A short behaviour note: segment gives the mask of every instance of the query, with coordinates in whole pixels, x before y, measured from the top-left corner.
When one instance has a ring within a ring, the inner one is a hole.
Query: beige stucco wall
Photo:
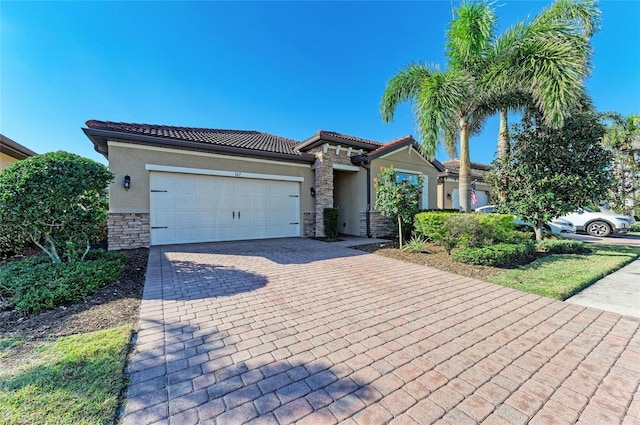
[[[428,208],[432,209],[437,207],[437,188],[438,170],[413,149],[404,148],[387,156],[373,160],[371,164],[371,174],[372,179],[377,178],[380,171],[381,167],[387,168],[393,165],[395,169],[409,170],[421,173],[428,178]],[[372,181],[371,188],[372,210],[375,210],[375,189]]]
[[[456,179],[447,178],[444,182],[439,185],[438,192],[438,208],[451,209],[453,206],[452,199],[453,201],[453,196],[449,197],[446,195],[452,195],[454,190],[457,190],[459,186],[459,181]],[[483,182],[476,182],[476,190],[486,192],[488,196],[488,200],[489,204],[493,203],[491,196],[491,187],[487,184]]]
[[[18,161],[19,160],[15,158],[4,153],[0,153],[0,170],[6,168],[12,164]]]
[[[145,164],[161,165],[201,169],[289,176],[305,178],[301,185],[301,223],[303,211],[314,211],[314,201],[310,194],[310,189],[314,183],[314,175],[310,165],[303,164],[281,163],[276,161],[260,162],[235,159],[231,157],[195,152],[191,152],[169,149],[148,148],[140,145],[109,144],[109,168],[115,177],[110,186],[110,213],[149,213],[150,208],[149,204],[150,200],[149,173],[145,168]],[[123,188],[122,182],[125,175],[129,175],[131,179],[131,187],[128,191]]]
[[[356,236],[360,234],[360,212],[366,211],[367,204],[366,200],[366,171],[362,168],[358,171],[351,171],[333,170],[334,176],[334,206],[339,209],[339,217],[338,228],[340,233]]]

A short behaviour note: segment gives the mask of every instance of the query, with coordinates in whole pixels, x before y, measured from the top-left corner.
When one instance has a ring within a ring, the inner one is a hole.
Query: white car
[[[633,217],[620,214],[608,210],[596,212],[586,208],[581,208],[577,211],[561,217],[574,223],[578,231],[585,232],[592,236],[605,237],[611,234],[624,234],[629,232],[630,225],[636,222]]]
[[[572,234],[576,233],[577,229],[569,219],[564,217],[560,218],[555,218],[550,221],[546,223],[544,227],[545,231],[550,231],[553,235]],[[474,212],[479,213],[496,213],[496,209],[495,205],[487,205],[489,206],[480,207],[475,209]],[[522,220],[514,216],[514,221],[517,225],[526,226],[531,226],[531,223]]]

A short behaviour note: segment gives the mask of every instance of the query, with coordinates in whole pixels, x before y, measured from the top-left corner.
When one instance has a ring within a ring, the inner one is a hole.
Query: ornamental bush
[[[0,222],[0,259],[7,257],[14,254],[20,253],[22,249],[24,249],[28,242],[26,236],[18,232],[13,231],[6,225],[2,225],[2,222]]]
[[[526,243],[514,244],[507,244],[503,243],[499,244],[476,248],[470,248],[462,249],[454,253],[452,260],[459,262],[476,265],[483,265],[497,267],[508,265],[525,261],[535,252],[535,245],[531,242]]]
[[[91,251],[85,262],[65,263],[52,263],[47,256],[40,256],[30,257],[24,260],[8,264],[0,269],[0,297],[14,306],[15,310],[24,313],[33,313],[41,310],[48,309],[70,302],[81,300],[97,290],[117,280],[121,274],[125,258],[123,254],[110,251]]]
[[[521,241],[521,236],[516,233],[516,227],[512,215],[494,214],[465,214],[453,211],[442,212],[434,211],[416,214],[414,228],[416,235],[432,241],[440,242],[449,253],[456,247],[476,247],[500,243],[509,243]]]
[[[107,215],[107,203],[105,189],[114,176],[104,165],[80,156],[61,151],[31,157],[13,164],[0,173],[0,222],[11,230],[18,238],[27,238],[45,252],[53,263],[81,261],[89,250],[90,244],[99,238]]]
[[[424,238],[430,241],[438,241],[442,239],[447,231],[446,225],[446,221],[448,217],[462,214],[456,211],[431,211],[427,212],[423,212],[416,214],[414,224],[414,231],[416,235]]]
[[[327,238],[332,239],[337,239],[338,233],[338,222],[339,212],[338,208],[324,208],[323,215],[323,221],[325,230],[325,234]]]
[[[419,211],[423,184],[424,179],[422,175],[416,175],[412,178],[404,177],[400,174],[392,166],[388,168],[381,167],[378,177],[374,179],[374,185],[376,192],[376,197],[375,208],[379,210],[382,214],[389,217],[398,223],[398,233],[401,249],[403,237],[405,240],[410,235],[416,213]]]
[[[591,252],[590,248],[585,243],[581,241],[566,239],[546,239],[536,243],[536,247],[542,251],[557,254],[583,254]]]

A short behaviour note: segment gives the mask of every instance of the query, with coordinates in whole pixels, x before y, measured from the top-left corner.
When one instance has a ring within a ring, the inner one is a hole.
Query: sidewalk
[[[633,317],[640,318],[640,257],[626,266],[598,281],[572,297],[568,298],[566,302],[583,306],[592,307]]]

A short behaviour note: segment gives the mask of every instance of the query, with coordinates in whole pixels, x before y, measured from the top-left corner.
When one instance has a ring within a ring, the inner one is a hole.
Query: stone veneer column
[[[352,152],[352,149],[334,145],[329,145],[325,153],[324,144],[310,151],[317,157],[314,163],[315,177],[315,190],[316,194],[315,201],[315,236],[320,237],[325,237],[324,222],[323,218],[324,208],[330,208],[334,207],[334,173],[333,168],[334,164],[352,165],[350,156]]]
[[[143,248],[150,247],[150,219],[148,213],[109,213],[107,221],[108,233],[108,250],[115,250]]]
[[[316,193],[315,200],[315,237],[326,237],[323,220],[324,208],[332,208],[334,204],[333,189],[334,191],[333,172],[333,163],[330,158],[321,149],[315,153],[317,158],[314,163],[315,177],[315,189]]]

